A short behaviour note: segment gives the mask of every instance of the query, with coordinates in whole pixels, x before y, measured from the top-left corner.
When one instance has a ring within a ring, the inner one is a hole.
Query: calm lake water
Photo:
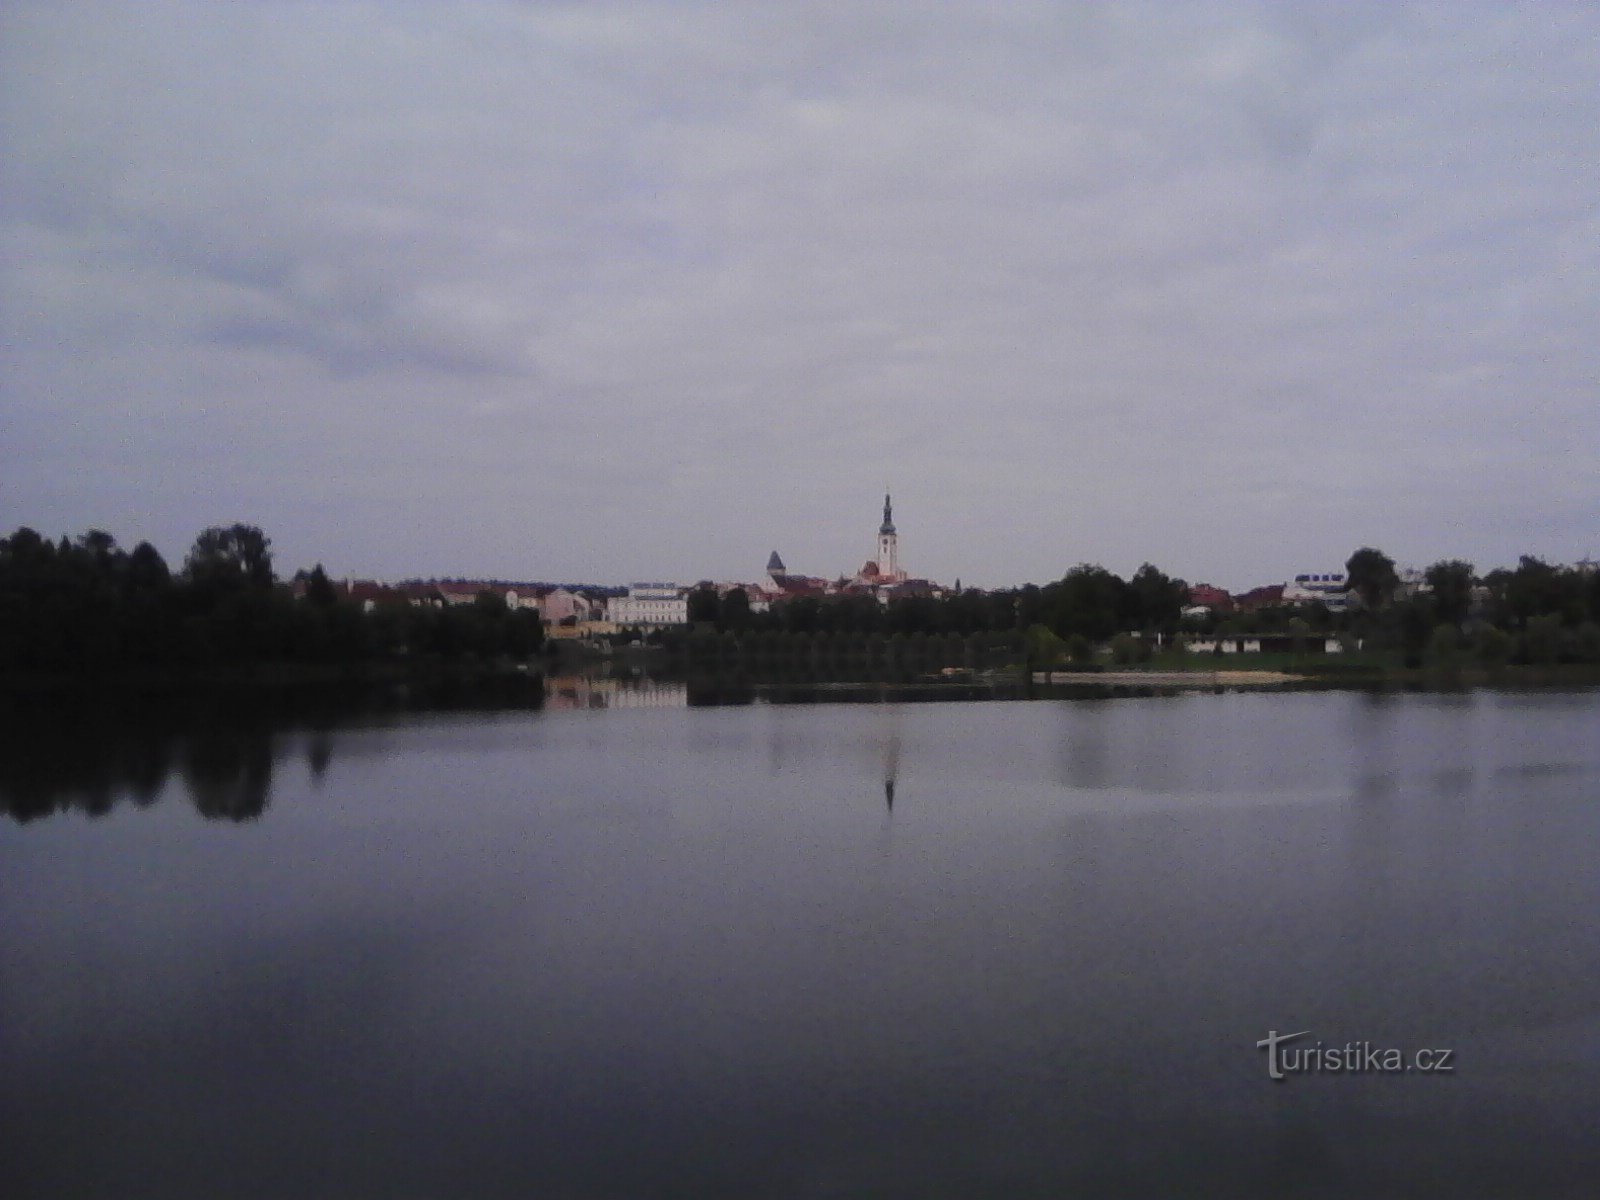
[[[300,718],[284,713],[117,722],[116,734],[35,712],[39,732],[6,743],[0,846],[0,1195],[117,1197],[1590,1196],[1600,1175],[1600,692],[1243,693],[993,702],[684,706],[682,688],[570,685],[536,708]],[[1449,1073],[1322,1070],[1269,1080],[1267,1035],[1307,1032],[1290,1046],[1449,1051]]]

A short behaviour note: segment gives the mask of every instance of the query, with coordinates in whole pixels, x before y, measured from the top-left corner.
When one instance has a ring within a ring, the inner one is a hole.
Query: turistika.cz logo
[[[1266,1038],[1256,1042],[1256,1048],[1267,1050],[1268,1077],[1280,1082],[1295,1074],[1401,1074],[1415,1072],[1449,1074],[1454,1072],[1454,1050],[1422,1048],[1409,1053],[1399,1048],[1377,1046],[1366,1040],[1330,1045],[1319,1039],[1312,1043],[1289,1044],[1311,1036],[1310,1030],[1282,1034],[1270,1029]]]

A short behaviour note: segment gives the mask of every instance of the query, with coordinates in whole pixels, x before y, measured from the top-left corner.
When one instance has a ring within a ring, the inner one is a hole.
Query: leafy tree
[[[751,614],[748,594],[743,587],[736,587],[731,589],[722,597],[719,610],[719,627],[724,630],[739,631],[747,628],[750,623]]]
[[[1467,618],[1470,609],[1475,572],[1471,563],[1460,560],[1440,560],[1425,571],[1425,580],[1431,590],[1435,611],[1440,620],[1458,626]]]
[[[485,588],[478,591],[474,597],[472,608],[477,615],[494,620],[504,618],[510,610],[506,598],[499,590]]]
[[[1017,590],[1014,601],[1015,628],[1024,630],[1045,621],[1044,600],[1042,589],[1033,584],[1028,584]]]
[[[1503,629],[1497,629],[1493,626],[1480,626],[1472,637],[1472,656],[1486,667],[1502,667],[1510,657],[1512,646],[1509,634]]]
[[[1346,563],[1347,582],[1369,610],[1376,610],[1384,606],[1392,597],[1398,582],[1393,560],[1379,550],[1369,547],[1363,547],[1354,552]]]
[[[1112,639],[1111,646],[1112,658],[1114,662],[1120,665],[1138,664],[1148,662],[1152,653],[1151,646],[1148,640],[1129,633],[1121,633]]]
[[[1529,618],[1521,640],[1521,657],[1533,664],[1546,665],[1556,663],[1560,656],[1562,645],[1560,616],[1553,613],[1542,613]]]
[[[11,536],[0,541],[0,568],[23,573],[33,573],[53,562],[55,557],[55,546],[31,528],[24,526],[19,528]]]
[[[191,582],[204,586],[227,588],[241,586],[261,590],[270,588],[275,581],[272,565],[271,542],[257,526],[243,524],[226,527],[210,527],[198,535],[185,563],[185,575]]]
[[[1292,638],[1292,652],[1297,655],[1304,653],[1311,630],[1310,623],[1298,615],[1289,619],[1287,623],[1287,629]]]
[[[1081,564],[1068,571],[1061,581],[1044,589],[1044,601],[1048,624],[1062,637],[1078,634],[1095,641],[1103,641],[1128,623],[1130,612],[1128,585],[1118,576],[1098,564]]]
[[[822,605],[820,600],[813,596],[797,596],[782,604],[782,620],[785,631],[792,633],[813,633],[818,627]]]
[[[106,531],[92,528],[78,538],[78,546],[97,567],[106,568],[114,561],[118,552],[115,537]]]
[[[317,563],[306,579],[306,599],[312,605],[319,608],[329,608],[337,603],[338,596],[321,563]]]
[[[1504,578],[1504,603],[1515,623],[1524,626],[1536,616],[1549,615],[1556,617],[1562,625],[1575,626],[1585,619],[1588,609],[1585,582],[1577,571],[1555,567],[1535,557],[1522,555],[1516,570]]]
[[[135,591],[149,592],[162,590],[169,586],[171,580],[169,568],[160,553],[147,541],[141,541],[129,555],[127,566],[127,576],[130,588]]]
[[[1600,663],[1600,625],[1593,621],[1587,621],[1578,627],[1574,639],[1574,649],[1578,661],[1589,664]]]
[[[1140,627],[1147,630],[1172,629],[1178,622],[1188,594],[1188,586],[1184,580],[1170,578],[1147,561],[1133,574],[1128,586],[1133,598]]]
[[[1427,659],[1436,666],[1450,666],[1455,665],[1460,647],[1461,634],[1456,624],[1449,622],[1440,622],[1433,630],[1428,643]]]
[[[1425,604],[1414,598],[1399,606],[1397,614],[1399,644],[1405,667],[1412,668],[1421,666],[1432,630],[1429,612]]]
[[[690,592],[687,603],[687,616],[691,625],[708,624],[716,624],[719,614],[719,600],[715,589],[712,585],[703,583]]]

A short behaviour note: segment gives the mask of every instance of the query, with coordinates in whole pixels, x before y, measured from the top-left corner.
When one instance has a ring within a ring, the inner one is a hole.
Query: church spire
[[[891,497],[886,491],[884,503],[883,522],[879,529],[877,558],[876,563],[879,581],[891,584],[901,582],[904,577],[900,570],[898,559],[897,543],[898,539],[892,517]]]

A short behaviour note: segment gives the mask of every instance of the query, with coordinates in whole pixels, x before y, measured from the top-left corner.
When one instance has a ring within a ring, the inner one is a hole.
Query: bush
[[[1128,633],[1117,634],[1110,644],[1113,662],[1122,665],[1136,664],[1148,662],[1151,656],[1151,647],[1145,640]]]
[[[1552,613],[1530,617],[1520,640],[1520,658],[1528,663],[1546,665],[1556,663],[1560,656],[1562,640],[1561,622],[1559,617]]]
[[[1573,644],[1577,661],[1590,664],[1600,663],[1600,624],[1590,621],[1579,626],[1575,634]]]
[[[1427,651],[1427,660],[1435,666],[1452,666],[1456,664],[1460,645],[1459,633],[1454,625],[1444,623],[1436,626],[1430,635]]]
[[[1488,666],[1504,665],[1509,659],[1512,648],[1512,639],[1505,632],[1491,625],[1485,625],[1474,634],[1472,645],[1473,654],[1481,664]]]

